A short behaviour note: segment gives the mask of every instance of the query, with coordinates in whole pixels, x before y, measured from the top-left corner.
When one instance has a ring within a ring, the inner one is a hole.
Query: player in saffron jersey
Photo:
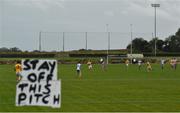
[[[87,62],[88,68],[90,70],[92,70],[92,62],[90,61]]]
[[[152,70],[152,68],[150,62],[147,62],[147,70],[148,72]]]
[[[22,69],[21,62],[19,61],[17,61],[15,65],[15,69],[17,82],[19,82],[22,78],[22,73],[21,75]]]
[[[126,68],[127,70],[129,66],[129,61],[128,58],[125,62]]]

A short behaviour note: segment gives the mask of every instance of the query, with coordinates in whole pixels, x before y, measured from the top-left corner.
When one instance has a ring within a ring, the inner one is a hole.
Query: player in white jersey
[[[101,65],[104,61],[104,59],[102,57],[100,60]]]
[[[103,71],[106,71],[107,62],[102,58],[101,57],[100,62],[101,66]]]
[[[82,63],[78,62],[76,69],[78,76],[80,79],[82,77],[81,72],[81,64]]]
[[[177,65],[177,60],[178,59],[174,58],[174,65],[173,66],[176,71]]]
[[[142,61],[140,60],[138,60],[138,69],[141,70]]]
[[[165,60],[163,59],[161,59],[161,67],[162,71],[164,68]]]

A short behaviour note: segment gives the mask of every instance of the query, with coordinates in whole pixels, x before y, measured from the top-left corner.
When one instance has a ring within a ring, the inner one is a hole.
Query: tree
[[[8,52],[9,50],[9,49],[5,47],[1,47],[3,48],[0,48],[0,52]]]
[[[143,39],[144,38],[135,38],[132,42],[132,48],[133,52],[139,53],[144,52],[149,52],[152,50],[149,48],[149,44],[148,41]],[[127,47],[128,51],[129,50],[131,49],[131,45],[130,43]]]
[[[164,41],[160,39],[158,39],[156,43],[157,49],[159,51],[163,51]]]
[[[165,39],[164,41],[160,39],[156,38],[154,38],[148,42],[149,41],[142,39],[144,38],[136,38],[132,41],[133,45],[132,43],[133,48],[133,52],[139,53],[146,52],[154,52],[155,48],[155,39],[156,41],[156,46],[157,52],[179,52],[180,50],[180,27],[177,32],[176,31],[175,35],[172,35]],[[127,48],[130,52],[131,45],[130,43],[127,47]]]
[[[153,39],[149,41],[149,49],[150,47],[153,53],[155,50],[155,40],[156,42],[156,51],[158,52],[162,52],[164,47],[164,43],[166,43],[162,40],[157,38],[153,38]]]
[[[177,32],[174,34],[179,37],[180,37],[180,27]]]
[[[172,35],[165,39],[165,43],[164,47],[166,52],[179,52],[180,50],[180,29],[178,29],[178,31],[174,34],[176,35]]]
[[[15,47],[11,48],[10,47],[10,51],[15,52],[21,52],[21,50],[19,48]]]

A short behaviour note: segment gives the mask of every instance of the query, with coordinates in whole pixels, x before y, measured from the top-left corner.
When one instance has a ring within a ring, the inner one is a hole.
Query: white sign
[[[55,60],[22,60],[22,69],[23,67],[22,75],[23,77],[21,81],[17,84],[16,89],[16,106],[50,106],[56,108],[60,108],[61,104],[61,81],[59,80],[57,80],[57,61]]]

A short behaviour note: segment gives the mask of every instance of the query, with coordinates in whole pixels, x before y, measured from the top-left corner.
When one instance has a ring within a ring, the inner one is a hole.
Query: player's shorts
[[[126,64],[126,66],[129,66],[129,64]]]
[[[80,74],[80,70],[77,70],[77,73]]]
[[[16,76],[21,76],[22,78],[22,76],[21,72],[16,72]]]
[[[92,65],[89,65],[88,68],[91,69],[92,69]]]
[[[147,69],[152,69],[152,67],[150,66],[148,66]]]

